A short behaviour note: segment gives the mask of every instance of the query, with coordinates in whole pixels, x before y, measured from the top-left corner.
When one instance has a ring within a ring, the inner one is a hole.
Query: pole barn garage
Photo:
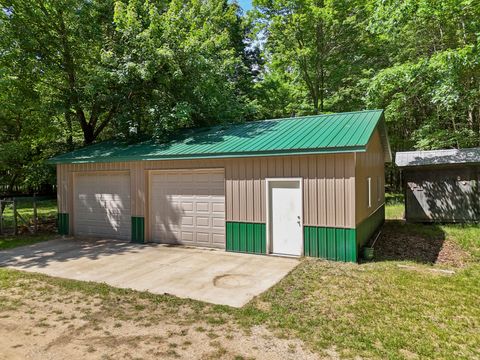
[[[152,242],[216,248],[245,253],[311,256],[340,261],[357,261],[360,249],[384,221],[384,163],[392,160],[382,110],[366,111],[260,121],[185,130],[166,143],[151,141],[128,145],[120,141],[108,141],[89,146],[51,159],[57,166],[59,221],[59,233],[80,236],[130,240],[136,242]]]

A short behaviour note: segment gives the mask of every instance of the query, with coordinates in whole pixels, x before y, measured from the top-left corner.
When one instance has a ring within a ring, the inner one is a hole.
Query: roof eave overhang
[[[399,169],[401,170],[405,170],[436,169],[442,169],[458,167],[464,167],[471,166],[475,167],[480,165],[480,162],[458,162],[456,163],[434,163],[426,164],[404,165],[398,165],[396,164]]]
[[[346,147],[331,149],[326,148],[322,149],[304,149],[297,151],[286,150],[284,151],[264,151],[231,153],[211,154],[198,154],[178,155],[148,156],[150,155],[130,157],[118,157],[90,158],[62,159],[54,158],[47,160],[47,163],[52,164],[74,164],[97,163],[122,162],[145,161],[178,160],[189,160],[212,159],[242,158],[255,157],[291,156],[300,155],[311,155],[360,152],[366,152],[366,146],[358,146],[356,147]]]

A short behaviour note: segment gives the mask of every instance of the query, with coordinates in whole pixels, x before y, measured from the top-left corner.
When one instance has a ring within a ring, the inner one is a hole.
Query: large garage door
[[[175,244],[181,244],[208,247],[225,248],[225,205],[224,174],[223,170],[200,170],[159,172],[151,174],[150,201],[152,240],[156,242]]]
[[[80,236],[101,237],[106,238],[131,240],[130,191],[130,177],[128,173],[116,173],[100,174],[79,174],[75,175],[74,186],[74,231],[75,235]]]

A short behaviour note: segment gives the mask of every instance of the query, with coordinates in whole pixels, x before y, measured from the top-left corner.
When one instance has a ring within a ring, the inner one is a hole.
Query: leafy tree
[[[17,73],[8,72],[4,68],[0,80],[0,130],[0,192],[12,193],[18,187],[22,189],[34,189],[39,188],[46,184],[53,184],[55,180],[53,169],[45,164],[44,159],[49,156],[53,155],[56,150],[52,145],[59,134],[55,122],[45,115],[46,111],[42,107],[39,95],[29,84],[29,80],[24,78],[28,65],[17,67]]]
[[[383,39],[389,64],[375,75],[369,83],[367,102],[370,107],[385,107],[394,151],[414,148],[427,149],[476,146],[480,146],[480,50],[478,44],[480,29],[480,7],[470,0],[449,0],[397,1],[378,2],[369,28],[379,37]]]
[[[102,56],[108,52],[115,36],[112,23],[113,9],[112,3],[108,0],[87,1],[83,0],[5,0],[3,4],[2,35],[8,41],[3,41],[3,49],[9,55],[2,58],[4,66],[10,66],[19,59],[27,59],[33,72],[31,80],[38,82],[38,89],[42,89],[43,100],[49,103],[50,108],[64,113],[65,123],[70,132],[68,140],[72,148],[73,127],[71,121],[77,121],[82,131],[85,144],[92,143],[111,122],[116,114],[123,95],[117,83],[111,81],[110,70],[103,61]]]
[[[135,92],[143,95],[129,97],[122,115],[125,119],[117,124],[121,133],[128,133],[128,128],[138,135],[147,134],[161,137],[181,127],[210,125],[220,122],[228,122],[242,120],[249,116],[249,90],[253,85],[253,77],[249,63],[249,55],[245,48],[244,35],[246,27],[240,16],[238,6],[224,1],[206,0],[173,0],[167,5],[151,1],[116,1],[115,16],[116,31],[120,34],[122,45],[113,56],[119,63],[119,71],[116,75],[121,83],[128,83]]]
[[[358,87],[358,81],[376,63],[373,55],[376,53],[369,48],[368,35],[364,28],[368,13],[364,1],[348,0],[339,1],[331,0],[255,0],[258,33],[265,36],[264,44],[265,54],[268,64],[265,71],[267,82],[281,78],[289,84],[293,107],[300,112],[315,113],[327,111],[345,111],[362,106],[362,94]],[[298,94],[304,98],[305,93],[311,102],[307,107],[296,99]]]

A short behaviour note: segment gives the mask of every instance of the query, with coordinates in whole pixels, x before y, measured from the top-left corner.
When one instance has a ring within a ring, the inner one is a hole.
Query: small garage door
[[[74,233],[78,236],[101,237],[106,238],[130,240],[131,236],[130,195],[130,177],[128,173],[112,173],[100,174],[79,174],[75,175],[74,186]]]
[[[174,244],[180,244],[207,247],[225,248],[225,204],[224,173],[223,169],[221,170],[162,171],[151,174],[150,198],[150,214],[152,240],[156,242]]]

